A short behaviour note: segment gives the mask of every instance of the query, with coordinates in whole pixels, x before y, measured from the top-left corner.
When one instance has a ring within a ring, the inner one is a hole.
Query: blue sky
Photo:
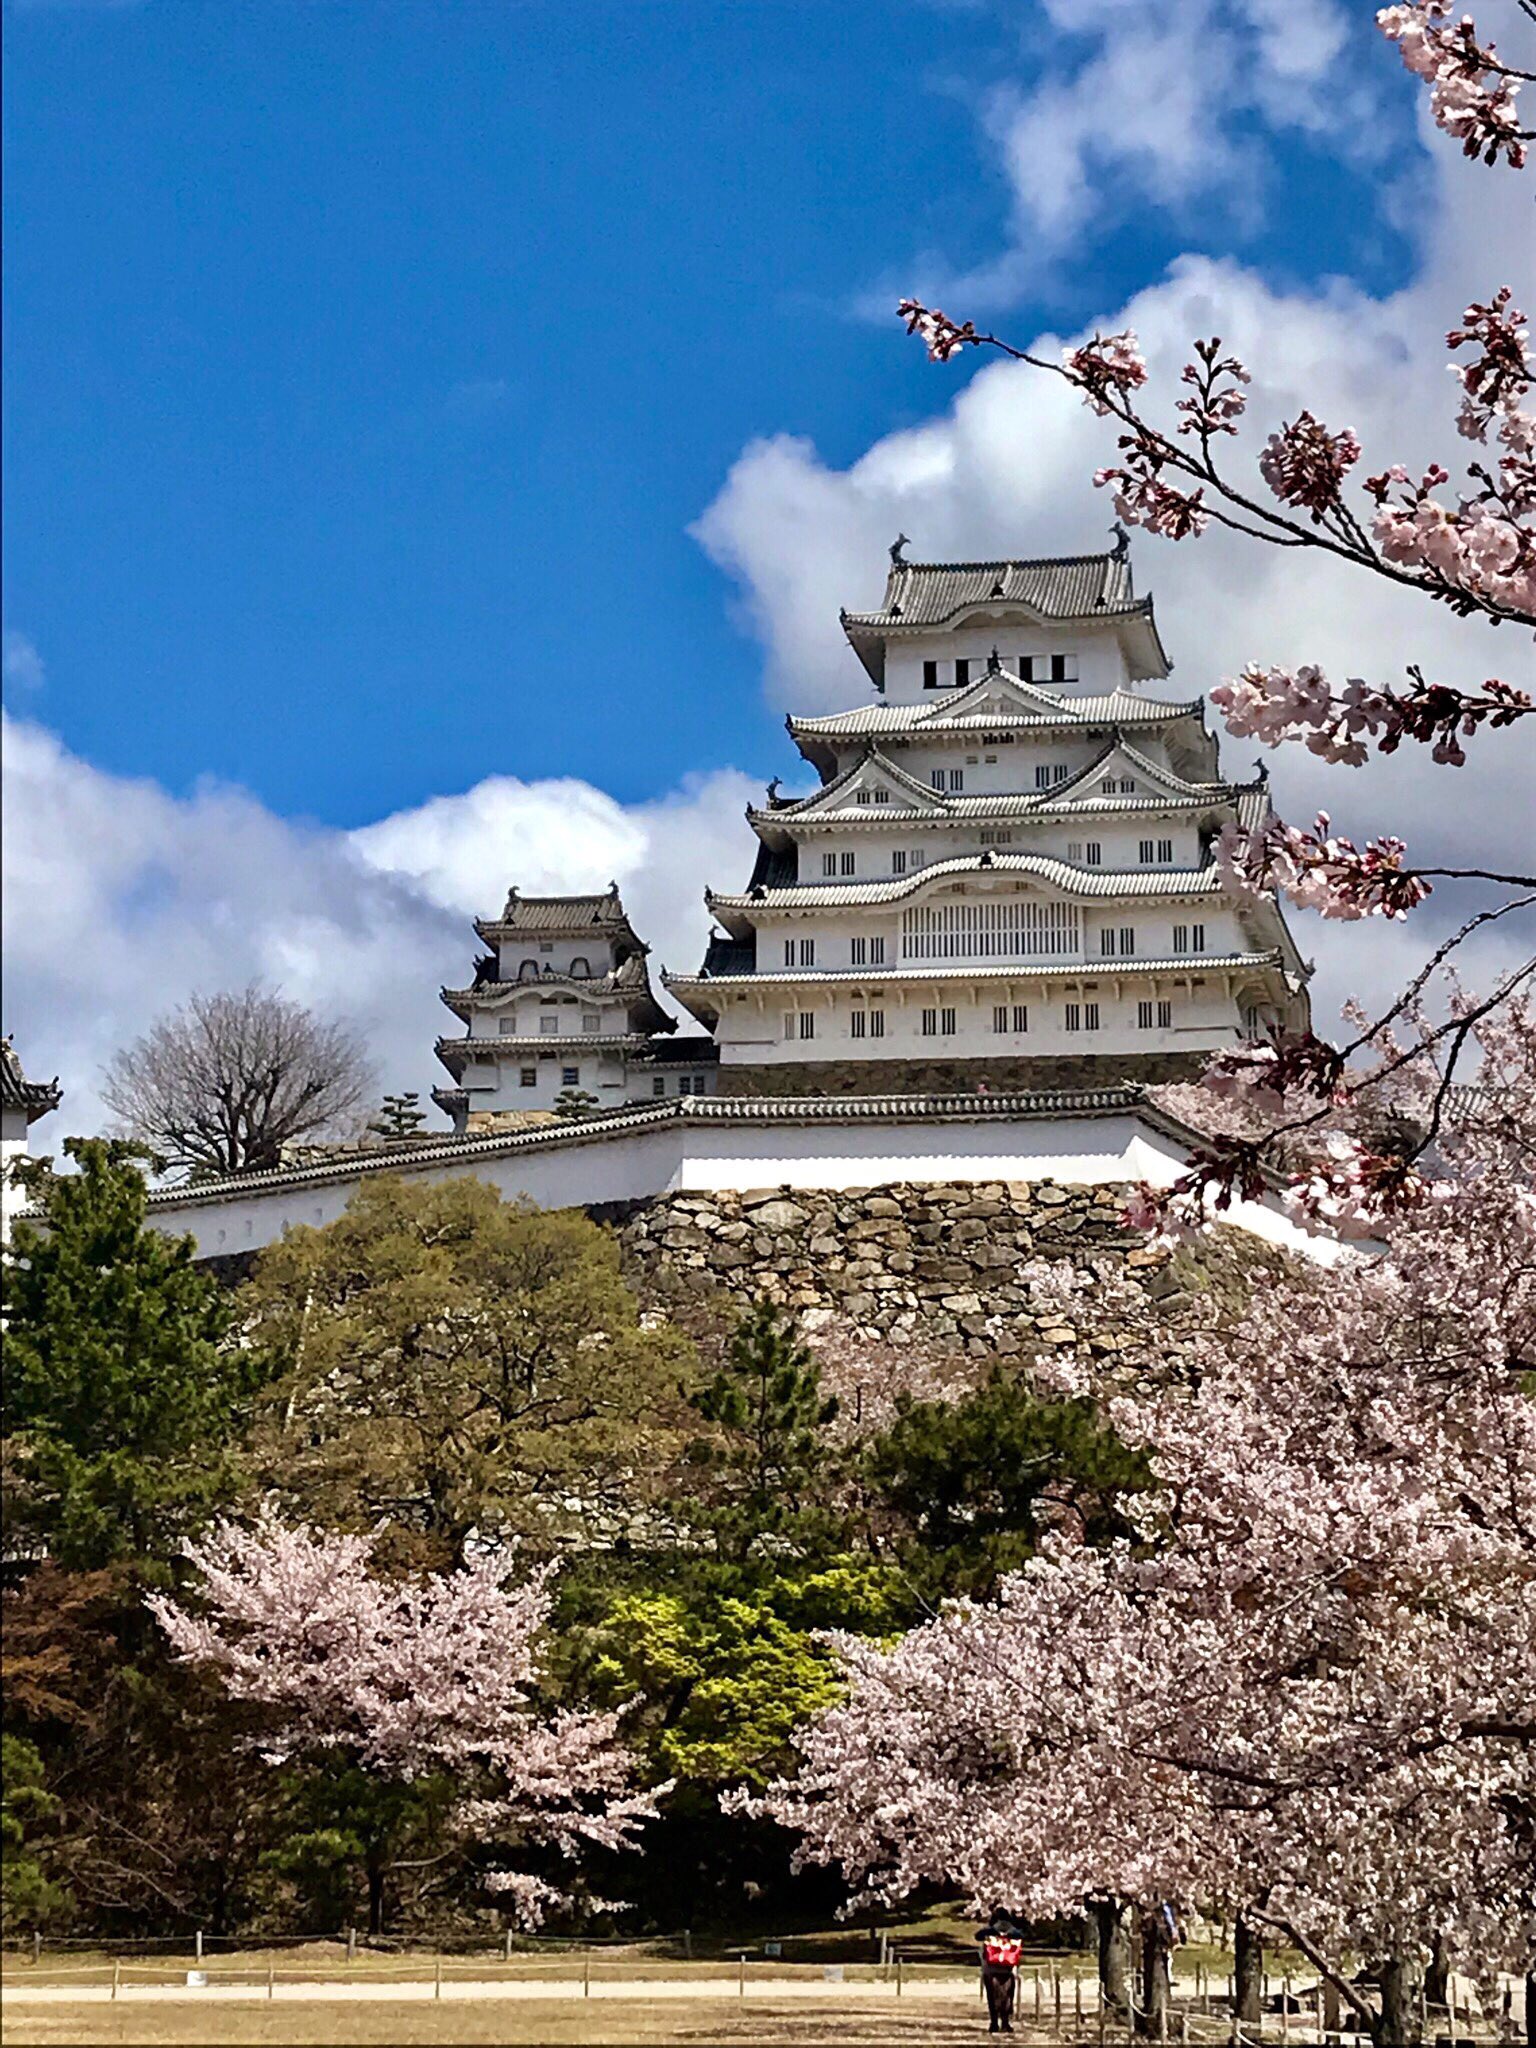
[[[746,442],[765,433],[804,435],[836,466],[948,396],[894,321],[860,316],[914,277],[984,267],[1007,238],[1009,183],[987,133],[988,99],[1071,69],[1085,53],[1036,8],[897,0],[453,0],[453,4],[295,5],[143,0],[141,5],[14,5],[6,13],[8,331],[6,624],[39,652],[47,684],[24,704],[93,763],[185,791],[203,774],[239,782],[279,811],[354,826],[490,773],[578,775],[629,802],[718,763],[781,770],[782,744],[729,583],[689,534]],[[1183,250],[1237,254],[1280,284],[1345,272],[1379,290],[1406,275],[1412,252],[1363,178],[1307,136],[1280,130],[1281,146],[1250,148],[1230,189],[1148,206],[1137,166],[1105,180],[1085,234],[981,293],[1015,332],[1074,325],[1118,304]],[[1106,517],[1088,487],[1063,509],[1062,547],[1097,543]],[[1385,107],[1406,132],[1409,84],[1375,51]],[[874,597],[883,564],[874,553],[853,604]]]
[[[1241,462],[1303,405],[1360,433],[1370,466],[1458,455],[1442,334],[1506,278],[1531,303],[1530,181],[1470,166],[1426,126],[1419,94],[1361,0],[269,0],[0,0],[6,50],[5,1017],[31,1067],[63,1077],[69,1129],[95,1127],[101,1062],[188,993],[261,979],[365,1032],[384,1087],[431,1087],[440,983],[462,983],[475,947],[468,925],[506,892],[620,886],[658,965],[695,966],[706,937],[703,885],[738,886],[751,866],[746,801],[795,764],[780,719],[862,699],[836,612],[875,599],[898,528],[929,558],[1061,552],[1102,545],[1111,511],[1090,480],[1113,444],[1063,386],[1001,362],[929,366],[888,310],[909,289],[1028,341],[1133,324],[1147,349],[1154,409],[1171,405],[1192,336],[1221,332],[1255,371]],[[1500,672],[1520,652],[1370,579],[1215,534],[1182,548],[1137,535],[1132,560],[1191,695],[1254,658],[1391,679],[1413,660],[1461,682]],[[1442,862],[1519,846],[1536,759],[1515,744],[1492,750],[1472,801],[1419,758],[1345,774],[1290,748],[1273,758],[1279,805],[1296,818],[1326,806],[1356,836],[1411,823],[1416,851]],[[1349,990],[1378,994],[1420,957],[1421,930],[1306,925],[1323,1023]],[[1505,45],[1520,47],[1512,0],[1486,0]]]

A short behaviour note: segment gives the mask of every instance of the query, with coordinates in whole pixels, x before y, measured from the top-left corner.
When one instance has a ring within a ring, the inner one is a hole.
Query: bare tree
[[[183,1006],[157,1021],[146,1035],[119,1051],[106,1070],[102,1092],[105,1101],[130,1133],[154,1147],[170,1163],[195,1174],[248,1172],[278,1166],[285,1143],[335,1130],[357,1111],[370,1093],[372,1076],[363,1046],[348,1026],[328,1021],[254,982],[242,990],[193,995]]]

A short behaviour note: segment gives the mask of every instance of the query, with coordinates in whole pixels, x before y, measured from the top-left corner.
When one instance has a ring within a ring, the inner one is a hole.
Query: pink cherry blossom
[[[543,1842],[570,1856],[584,1843],[612,1849],[631,1847],[658,1794],[631,1791],[632,1759],[619,1740],[619,1715],[565,1711],[548,1717],[538,1710],[539,1641],[549,1616],[548,1567],[509,1587],[510,1556],[487,1551],[455,1572],[413,1581],[388,1581],[370,1571],[372,1538],[286,1526],[269,1511],[249,1530],[225,1521],[185,1552],[202,1577],[196,1605],[153,1594],[147,1604],[182,1660],[212,1670],[232,1696],[267,1710],[262,1752],[277,1763],[307,1752],[342,1750],[384,1777],[410,1778],[444,1768],[475,1788],[460,1801],[455,1823],[475,1840]],[[533,1925],[565,1895],[543,1881],[508,1873],[489,1879]]]
[[[1280,502],[1307,507],[1316,522],[1337,506],[1346,473],[1361,458],[1361,443],[1350,428],[1333,435],[1306,410],[1270,436],[1259,462],[1260,472]]]

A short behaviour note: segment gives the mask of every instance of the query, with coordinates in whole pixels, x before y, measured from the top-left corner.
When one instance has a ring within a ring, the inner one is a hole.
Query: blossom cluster
[[[896,311],[906,323],[906,332],[920,337],[931,361],[943,363],[965,346],[980,346],[982,340],[972,322],[956,323],[939,309],[927,307],[914,298],[901,300]]]
[[[1262,476],[1280,502],[1305,507],[1316,523],[1338,506],[1344,479],[1362,453],[1361,443],[1350,428],[1333,435],[1306,409],[1295,419],[1270,436],[1258,462]]]
[[[1209,693],[1234,737],[1256,738],[1269,747],[1297,738],[1323,760],[1357,767],[1367,758],[1369,741],[1383,754],[1394,753],[1406,738],[1432,746],[1435,761],[1460,766],[1467,759],[1461,742],[1484,724],[1498,729],[1531,711],[1531,695],[1491,677],[1476,695],[1442,684],[1430,684],[1416,667],[1409,670],[1411,686],[1406,692],[1384,689],[1351,677],[1337,693],[1320,667],[1306,663],[1294,669],[1251,664],[1237,678],[1224,681]]]
[[[341,1751],[382,1776],[407,1779],[445,1768],[464,1774],[475,1789],[457,1808],[456,1824],[476,1841],[536,1841],[569,1856],[584,1842],[611,1849],[630,1848],[657,1795],[630,1791],[632,1759],[618,1737],[618,1715],[566,1711],[547,1718],[536,1709],[540,1640],[549,1616],[548,1567],[509,1587],[510,1557],[487,1550],[455,1572],[415,1581],[390,1581],[371,1571],[372,1538],[287,1526],[269,1511],[249,1530],[227,1521],[185,1551],[202,1578],[196,1608],[160,1594],[147,1603],[181,1659],[216,1673],[231,1695],[264,1709],[263,1754],[279,1764],[306,1753]],[[554,1885],[512,1871],[488,1879],[532,1925],[565,1896]]]
[[[1536,1149],[1536,1022],[1525,1009],[1483,1030],[1485,1069],[1502,1112],[1448,1133],[1439,1188],[1400,1213],[1383,1256],[1260,1275],[1241,1313],[1200,1328],[1175,1372],[1151,1311],[1114,1363],[1081,1354],[1074,1370],[1119,1435],[1149,1456],[1157,1485],[1125,1505],[1140,1540],[1097,1549],[1057,1537],[989,1603],[958,1602],[892,1647],[843,1641],[849,1695],[801,1734],[804,1764],[761,1805],[802,1836],[804,1859],[841,1865],[877,1900],[936,1883],[1043,1918],[1109,1896],[1152,1918],[1164,1908],[1245,1915],[1317,1956],[1372,2037],[1385,2037],[1358,1963],[1415,1958],[1435,1939],[1464,1967],[1527,1969],[1536,1925],[1525,1828],[1536,1786],[1536,1413],[1518,1369],[1536,1351],[1536,1284],[1529,1161]],[[1340,1156],[1334,1163],[1351,1183],[1369,1170]]]
[[[1065,350],[1062,363],[1070,380],[1083,391],[1087,405],[1102,416],[1115,409],[1111,401],[1146,383],[1149,373],[1136,336],[1129,329],[1105,338],[1096,334],[1088,343]]]
[[[1461,142],[1465,155],[1493,164],[1502,155],[1513,169],[1525,165],[1530,131],[1520,128],[1517,101],[1524,74],[1500,62],[1493,46],[1480,44],[1470,15],[1453,22],[1451,0],[1415,0],[1382,8],[1375,17],[1382,32],[1398,45],[1405,66],[1432,86],[1431,105],[1435,124]]]
[[[1311,832],[1271,817],[1260,827],[1225,826],[1217,842],[1217,859],[1227,880],[1239,893],[1253,897],[1278,890],[1297,904],[1332,920],[1351,921],[1376,916],[1400,921],[1431,893],[1432,885],[1404,864],[1405,842],[1387,835],[1358,847],[1347,836],[1331,834],[1328,814],[1320,813]]]

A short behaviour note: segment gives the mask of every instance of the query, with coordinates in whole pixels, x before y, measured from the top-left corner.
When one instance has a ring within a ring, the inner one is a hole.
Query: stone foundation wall
[[[1208,1053],[1189,1053],[1057,1055],[866,1060],[748,1065],[720,1064],[716,1092],[734,1096],[944,1094],[975,1092],[979,1081],[992,1093],[1105,1088],[1131,1083],[1162,1083],[1195,1079],[1208,1061]]]
[[[664,1197],[606,1217],[618,1230],[627,1268],[643,1297],[658,1305],[719,1293],[735,1308],[763,1293],[791,1307],[810,1331],[835,1320],[896,1343],[942,1341],[977,1355],[1033,1350],[1052,1335],[1035,1317],[1021,1268],[1031,1261],[1112,1257],[1132,1270],[1163,1268],[1167,1258],[1118,1223],[1126,1188],[997,1182],[943,1185],[894,1184],[842,1193],[785,1189]],[[1058,1331],[1056,1341],[1072,1341],[1075,1333]]]

